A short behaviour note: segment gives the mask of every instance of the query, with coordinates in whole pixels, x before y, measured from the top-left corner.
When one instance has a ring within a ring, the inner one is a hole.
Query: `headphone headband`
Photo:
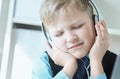
[[[96,17],[95,19],[98,21],[103,20],[103,18],[100,11],[97,6],[94,2],[93,0],[89,0],[89,2],[93,8],[94,14]]]

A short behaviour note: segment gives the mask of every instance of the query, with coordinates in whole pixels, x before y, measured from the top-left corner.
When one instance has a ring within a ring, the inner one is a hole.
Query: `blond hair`
[[[43,23],[45,24],[43,25],[48,25],[52,23],[56,20],[56,17],[62,12],[60,11],[65,12],[67,12],[68,8],[69,10],[75,8],[79,10],[79,11],[83,11],[87,12],[92,18],[93,13],[93,9],[90,3],[89,4],[89,0],[43,0],[40,8],[40,18]],[[72,10],[71,11],[72,13]]]

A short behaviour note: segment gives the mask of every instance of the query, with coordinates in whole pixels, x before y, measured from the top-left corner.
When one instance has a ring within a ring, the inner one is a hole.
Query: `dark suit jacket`
[[[104,70],[105,73],[108,79],[112,78],[111,77],[112,71],[115,63],[116,57],[117,55],[109,51],[106,51],[106,53],[103,58],[102,63]],[[56,65],[50,57],[49,58],[49,62],[53,71],[53,78],[63,67]]]

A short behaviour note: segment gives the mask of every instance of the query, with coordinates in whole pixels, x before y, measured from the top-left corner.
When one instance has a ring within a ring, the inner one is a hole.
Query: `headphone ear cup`
[[[93,18],[94,26],[96,22],[99,22],[99,19],[97,15],[93,15]]]
[[[95,19],[95,15],[93,15],[93,20],[94,26],[96,22]]]
[[[52,48],[52,40],[49,35],[46,31],[44,25],[44,24],[43,22],[41,28],[46,39],[51,48]]]
[[[48,33],[46,32],[48,40],[47,38],[47,40],[51,48],[52,48],[52,40]]]
[[[95,15],[93,15],[93,20],[94,26],[95,26],[95,25],[97,21],[97,16]],[[97,37],[97,33],[95,29],[95,33]],[[94,28],[95,28],[95,27],[94,27]]]

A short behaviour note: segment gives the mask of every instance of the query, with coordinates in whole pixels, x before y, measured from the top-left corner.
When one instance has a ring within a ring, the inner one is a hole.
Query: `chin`
[[[89,53],[87,52],[83,53],[85,52],[77,52],[79,51],[75,52],[72,54],[75,58],[80,59],[84,57]]]

